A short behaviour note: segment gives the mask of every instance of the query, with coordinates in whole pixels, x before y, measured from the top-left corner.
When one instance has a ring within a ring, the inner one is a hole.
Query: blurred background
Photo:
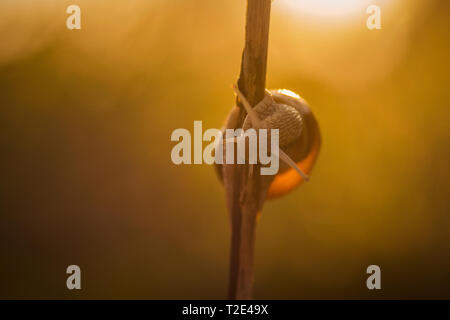
[[[171,132],[177,128],[193,129],[193,120],[203,120],[203,128],[220,128],[235,99],[230,86],[237,80],[244,40],[246,2],[242,0],[123,0],[111,1],[1,0],[0,5],[0,135],[1,150],[0,253],[0,298],[226,299],[230,231],[222,187],[210,165],[175,166],[171,161]],[[267,202],[258,226],[255,263],[255,299],[366,298],[450,298],[450,155],[449,104],[450,2],[433,0],[359,1],[274,0],[272,10],[267,79],[268,88],[289,88],[308,100],[321,126],[323,145],[310,181],[282,199]],[[81,266],[82,290],[66,290],[66,267],[72,263]],[[366,268],[373,263],[381,267],[382,291],[366,289]],[[66,29],[67,7],[75,2],[81,9],[81,30]],[[367,5],[380,5],[382,30],[367,30]]]

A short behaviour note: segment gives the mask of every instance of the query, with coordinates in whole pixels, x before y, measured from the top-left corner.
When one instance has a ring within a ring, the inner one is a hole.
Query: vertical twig
[[[257,214],[266,195],[261,192],[259,170],[250,170],[250,166],[224,165],[224,180],[231,220],[230,278],[229,283],[229,299],[251,299],[252,295],[254,274],[253,269],[253,263],[256,222]],[[243,52],[241,68],[238,84],[239,89],[247,98],[250,104],[254,106],[264,98],[267,58],[271,0],[248,0],[247,5],[246,28],[245,47]],[[241,108],[238,126],[241,127],[245,116],[245,111]]]

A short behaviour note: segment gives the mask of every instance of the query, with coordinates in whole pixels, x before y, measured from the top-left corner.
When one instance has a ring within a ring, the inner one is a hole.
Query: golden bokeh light
[[[316,18],[321,16],[327,18],[336,18],[340,17],[343,18],[358,14],[358,12],[365,12],[365,9],[374,1],[368,0],[315,0],[277,0],[281,3],[279,5],[283,6],[292,11],[303,13],[306,15]]]

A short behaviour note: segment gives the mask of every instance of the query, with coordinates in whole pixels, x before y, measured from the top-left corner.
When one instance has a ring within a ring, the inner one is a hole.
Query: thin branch
[[[224,165],[224,183],[227,195],[227,201],[231,219],[231,234],[229,294],[230,299],[252,299],[254,274],[253,267],[254,247],[257,215],[262,206],[265,194],[260,187],[260,180],[259,170],[252,170],[250,166]],[[271,0],[248,0],[247,7],[245,47],[242,58],[241,70],[238,85],[239,89],[247,99],[250,105],[254,106],[264,98],[267,58]],[[237,99],[241,110],[237,126],[241,128],[246,112]]]

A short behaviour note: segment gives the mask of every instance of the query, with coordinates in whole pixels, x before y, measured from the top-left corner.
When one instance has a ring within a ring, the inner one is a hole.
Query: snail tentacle
[[[245,97],[240,91],[236,85],[234,85],[233,88],[235,92],[241,101],[252,123],[253,127],[258,128],[264,128],[264,121],[260,119],[257,112],[251,107],[249,103]],[[277,150],[272,150],[272,152],[275,152],[279,159],[280,159],[295,170],[305,181],[309,181],[308,175],[301,170],[297,165],[295,161],[280,148],[278,148],[278,153]]]

